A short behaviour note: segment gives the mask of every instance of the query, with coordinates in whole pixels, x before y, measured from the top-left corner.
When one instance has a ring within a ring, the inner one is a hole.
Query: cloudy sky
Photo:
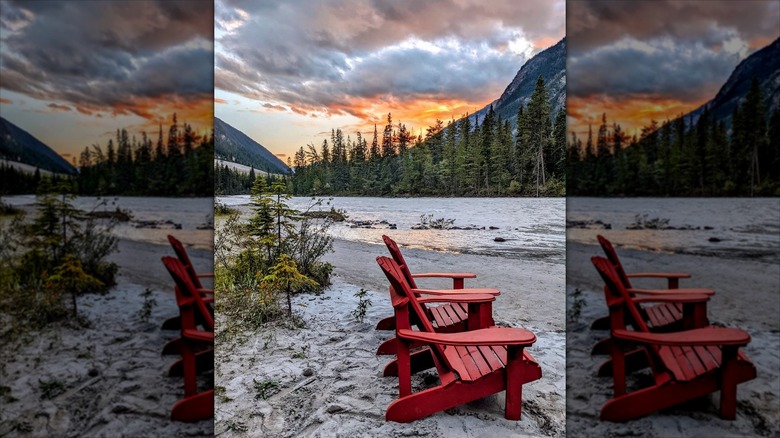
[[[519,2],[515,0],[431,0],[427,1],[351,0],[262,2],[233,0],[216,0],[215,23],[215,115],[246,133],[284,159],[300,147],[310,143],[320,145],[333,128],[341,128],[354,139],[356,130],[372,136],[375,122],[381,134],[387,112],[392,112],[394,123],[401,121],[416,134],[439,118],[445,121],[480,108],[500,96],[525,61],[538,52],[556,43],[565,35],[565,1]]]
[[[198,133],[209,132],[212,126],[213,98],[213,0],[193,1],[40,1],[30,2],[1,0],[0,5],[0,100],[2,117],[23,128],[70,160],[87,146],[98,142],[103,148],[118,128],[125,128],[138,136],[143,129],[156,136],[158,122],[170,125],[170,115],[176,110],[180,121],[191,123]]]
[[[608,122],[617,121],[631,136],[654,119],[660,122],[690,111],[714,97],[739,62],[754,51],[767,45],[780,36],[780,4],[777,0],[761,1],[707,1],[569,1],[567,13],[570,18],[567,23],[568,49],[567,69],[569,130],[574,131],[585,141],[589,123],[593,123],[595,133],[603,111],[607,114]]]

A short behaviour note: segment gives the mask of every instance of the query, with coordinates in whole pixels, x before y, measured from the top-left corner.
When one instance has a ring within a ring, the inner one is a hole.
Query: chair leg
[[[591,355],[606,355],[610,354],[611,350],[611,338],[606,338],[597,342],[593,347],[591,351]]]
[[[397,351],[397,342],[395,336],[382,342],[376,351],[376,355],[395,355]]]
[[[523,366],[523,347],[509,346],[507,351],[508,357],[506,368],[507,381],[506,388],[505,418],[508,420],[517,421],[521,419],[522,402]]]
[[[376,326],[376,330],[395,330],[396,327],[395,316],[391,316],[383,319],[378,322]]]
[[[722,348],[721,379],[720,416],[724,419],[729,420],[734,420],[736,416],[736,396],[738,380],[737,357],[737,353],[738,347],[734,346],[725,346]]]
[[[439,386],[401,397],[390,404],[386,412],[386,420],[405,423],[417,420],[447,409],[500,392],[505,389],[506,382],[503,370],[489,374],[480,379],[478,383],[465,383],[461,381],[455,381],[443,386]]]
[[[604,316],[606,317],[601,317],[597,319],[592,323],[591,328],[593,330],[609,330],[610,328],[610,320],[609,316]]]
[[[627,374],[643,369],[649,366],[650,364],[643,348],[640,347],[629,351],[624,354],[624,369]],[[612,360],[610,357],[600,365],[598,372],[598,377],[607,377],[613,375],[613,365]]]
[[[171,413],[171,421],[194,422],[208,419],[214,417],[214,390],[210,390],[184,398],[173,405]]]
[[[182,348],[182,342],[183,342],[181,338],[176,338],[167,342],[164,347],[161,354],[164,355],[180,355]]]
[[[162,330],[180,330],[181,328],[181,319],[179,315],[172,317],[165,320],[161,327]]]
[[[212,370],[214,366],[214,349],[207,349],[202,351],[197,352],[194,357],[195,363],[196,374],[200,374],[206,371]],[[174,377],[183,376],[184,370],[183,359],[179,359],[172,364],[169,368],[168,377]]]
[[[411,375],[421,371],[432,368],[435,366],[430,348],[426,348],[410,353],[410,359]],[[383,374],[384,377],[398,376],[398,362],[396,358],[386,365]]]

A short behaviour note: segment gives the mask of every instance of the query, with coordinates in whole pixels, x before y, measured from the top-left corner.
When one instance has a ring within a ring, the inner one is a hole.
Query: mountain
[[[215,158],[233,162],[251,167],[271,173],[278,174],[285,174],[289,171],[287,165],[264,147],[252,139],[242,132],[216,117],[214,118]]]
[[[755,52],[743,60],[735,69],[714,98],[690,113],[685,115],[686,120],[691,117],[694,124],[705,108],[709,110],[711,117],[717,122],[724,121],[729,127],[734,109],[746,96],[750,88],[753,78],[756,78],[765,99],[764,103],[768,114],[772,114],[774,110],[780,106],[780,37],[771,44]]]
[[[537,79],[541,74],[547,88],[551,104],[551,118],[555,117],[560,109],[564,108],[566,96],[566,77],[565,73],[566,57],[566,39],[564,38],[553,46],[548,48],[534,56],[522,66],[512,81],[507,87],[500,97],[472,115],[472,124],[475,117],[482,121],[489,110],[490,105],[493,105],[495,112],[505,120],[509,120],[512,126],[516,125],[517,114],[520,104],[527,105],[535,87]]]
[[[40,141],[24,130],[4,118],[0,117],[0,159],[24,163],[33,166],[56,173],[68,174],[72,174],[76,173],[76,169],[63,158],[48,146]]]

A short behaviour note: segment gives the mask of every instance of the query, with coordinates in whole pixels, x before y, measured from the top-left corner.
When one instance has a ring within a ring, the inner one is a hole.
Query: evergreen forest
[[[640,135],[629,137],[617,123],[609,124],[604,113],[594,141],[592,127],[585,144],[572,132],[567,152],[569,195],[594,196],[780,196],[780,109],[767,113],[759,83],[754,80],[746,97],[733,111],[730,127],[725,120],[715,120],[706,107],[694,121],[690,114],[659,125],[654,119],[642,129]]]
[[[540,75],[528,104],[520,106],[515,127],[490,108],[482,121],[468,115],[457,121],[450,121],[446,126],[440,119],[416,137],[402,122],[395,123],[389,113],[381,132],[376,126],[370,139],[357,132],[354,139],[340,129],[332,130],[330,140],[326,139],[318,147],[310,143],[296,152],[291,163],[295,170],[288,183],[293,195],[417,196],[565,196],[565,150],[566,144],[565,109],[552,116],[546,85]]]
[[[166,137],[160,124],[156,142],[143,131],[139,137],[130,135],[126,129],[117,129],[115,138],[109,140],[104,148],[97,144],[85,147],[74,164],[80,167],[76,175],[53,175],[49,178],[55,183],[63,180],[69,182],[72,193],[84,196],[111,195],[150,196],[213,196],[214,169],[213,165],[214,145],[213,135],[199,135],[186,123],[179,123],[174,113]],[[16,194],[35,193],[42,180],[40,169],[32,175],[0,162],[0,194]]]

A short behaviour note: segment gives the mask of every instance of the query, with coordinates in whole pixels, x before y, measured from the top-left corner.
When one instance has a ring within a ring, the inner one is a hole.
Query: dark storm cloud
[[[537,2],[495,1],[485,5],[480,1],[379,1],[335,0],[327,2],[248,2],[237,0],[217,1],[215,25],[225,33],[218,40],[215,81],[217,88],[238,93],[254,99],[272,101],[298,107],[298,111],[339,107],[351,98],[374,98],[391,94],[401,99],[440,98],[485,99],[486,92],[500,93],[526,59],[523,55],[509,54],[507,43],[523,37],[533,44],[543,40],[545,47],[553,44],[563,36],[563,2]]]
[[[588,97],[605,93],[617,99],[647,96],[664,97],[693,102],[711,97],[726,80],[731,72],[746,55],[777,38],[780,33],[780,1],[638,1],[626,2],[604,1],[579,1],[568,3],[568,89],[571,97]]]
[[[567,4],[568,15],[567,26],[570,53],[584,51],[608,44],[627,36],[642,40],[663,36],[669,36],[681,42],[709,42],[717,45],[730,30],[735,30],[744,38],[749,40],[769,34],[776,38],[780,28],[780,3],[775,0],[712,0],[708,1],[684,0],[602,1],[572,1]]]
[[[683,47],[673,46],[651,49],[645,46],[629,45],[609,47],[576,57],[572,57],[568,65],[568,89],[572,96],[584,97],[606,93],[618,100],[639,96],[662,94],[686,101],[694,101],[702,97],[703,90],[712,90],[722,84],[740,59],[737,55],[708,50],[703,47]]]
[[[101,2],[84,1],[68,2],[49,2],[5,1],[0,14],[3,42],[1,72],[3,77],[2,88],[40,99],[54,100],[72,104],[79,111],[86,114],[98,111],[112,111],[111,107],[119,105],[136,114],[144,114],[142,109],[132,107],[159,98],[200,99],[211,93],[213,73],[213,4],[209,1],[161,1]]]

